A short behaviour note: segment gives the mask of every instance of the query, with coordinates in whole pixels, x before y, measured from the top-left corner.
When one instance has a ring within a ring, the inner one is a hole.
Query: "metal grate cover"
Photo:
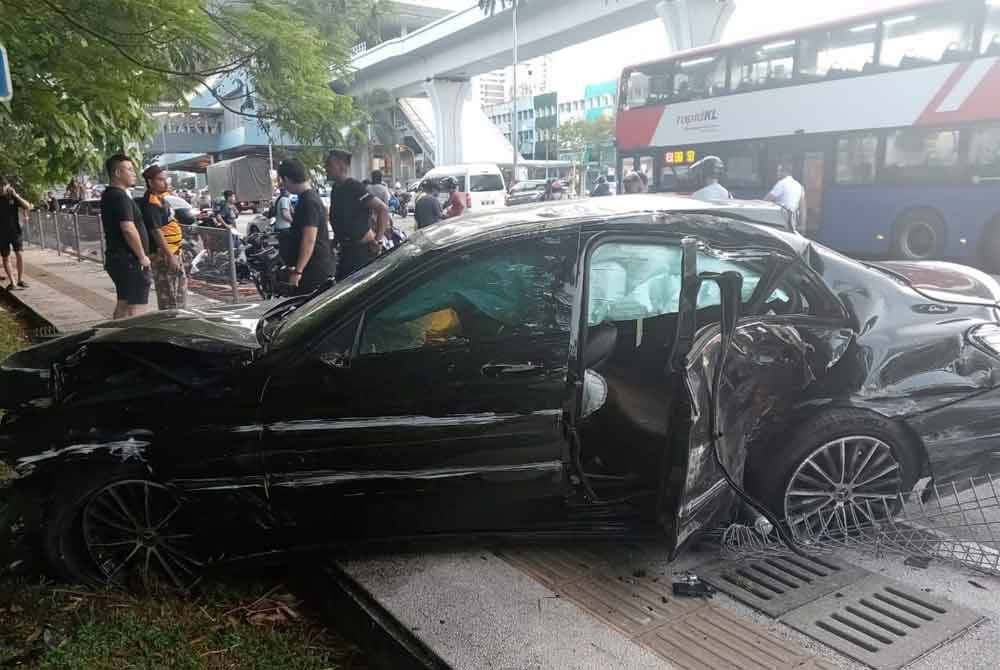
[[[875,575],[870,575],[861,581],[790,612],[781,619],[784,623],[850,657],[879,670],[897,670],[953,639],[985,618],[977,613],[940,598],[910,589],[894,581]]]
[[[721,591],[775,618],[816,599],[861,580],[871,573],[863,569],[829,557],[804,557],[796,555],[776,555],[766,557],[737,561],[728,560],[716,562],[697,574]]]

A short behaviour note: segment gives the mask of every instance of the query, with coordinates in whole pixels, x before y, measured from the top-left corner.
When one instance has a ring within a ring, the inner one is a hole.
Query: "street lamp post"
[[[517,15],[517,10],[518,4],[516,0],[513,4],[512,13],[513,53],[513,85],[512,108],[512,121],[513,173],[512,182],[516,183],[518,180],[519,136],[519,126],[517,114],[517,99],[518,95],[517,80],[518,58]]]

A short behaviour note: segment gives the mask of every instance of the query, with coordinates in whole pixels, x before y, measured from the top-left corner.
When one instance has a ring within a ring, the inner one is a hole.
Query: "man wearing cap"
[[[391,226],[387,205],[380,199],[372,195],[362,183],[348,176],[351,162],[351,153],[340,150],[331,150],[326,161],[327,177],[335,183],[331,195],[330,220],[339,250],[339,258],[336,271],[336,280],[343,279],[375,258]],[[370,222],[372,214],[375,218],[374,230]]]
[[[186,308],[187,281],[180,255],[182,239],[182,230],[166,200],[169,186],[165,169],[159,165],[152,165],[142,172],[146,185],[146,193],[137,200],[148,233],[153,281],[157,297],[158,308],[162,310],[173,309],[181,309]]]

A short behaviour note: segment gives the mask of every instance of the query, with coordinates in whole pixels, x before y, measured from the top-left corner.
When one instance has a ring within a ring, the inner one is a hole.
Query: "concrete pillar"
[[[471,95],[471,84],[469,80],[435,79],[426,80],[424,87],[431,101],[434,115],[436,145],[434,149],[436,165],[448,165],[462,162],[463,157],[462,138],[462,119],[464,105]]]
[[[723,32],[735,9],[736,0],[663,0],[656,5],[656,11],[666,29],[671,51],[680,51],[717,42],[721,39]]]

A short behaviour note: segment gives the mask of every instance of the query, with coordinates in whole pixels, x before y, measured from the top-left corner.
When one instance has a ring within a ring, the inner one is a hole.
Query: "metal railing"
[[[183,238],[181,253],[188,279],[189,290],[209,298],[223,302],[254,302],[260,299],[246,264],[242,241],[231,230],[201,225],[182,226]],[[30,212],[23,233],[24,243],[81,261],[90,261],[103,264],[105,259],[105,237],[99,216],[34,210]]]

